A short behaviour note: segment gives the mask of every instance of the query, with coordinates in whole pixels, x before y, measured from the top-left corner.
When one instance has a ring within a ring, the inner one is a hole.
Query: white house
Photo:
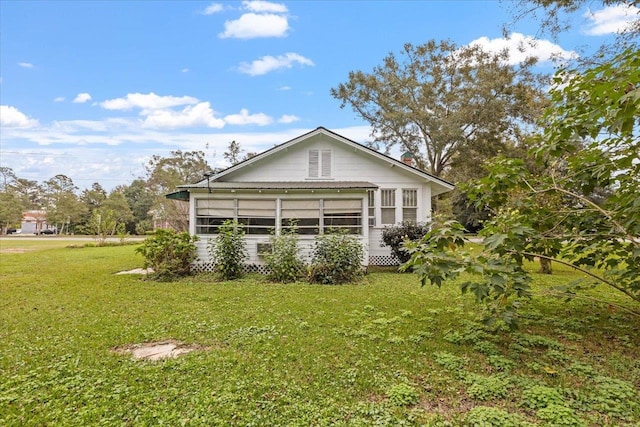
[[[316,236],[331,228],[340,228],[359,238],[365,249],[364,265],[390,265],[398,262],[388,248],[380,245],[383,227],[405,221],[426,221],[430,219],[431,198],[454,189],[452,184],[411,166],[405,162],[394,159],[324,128],[319,128],[277,146],[196,183],[179,186],[181,190],[166,197],[189,201],[189,221],[190,233],[199,236],[198,249],[199,261],[194,268],[208,269],[207,240],[214,237],[224,219],[235,219],[244,225],[249,256],[247,263],[260,271],[263,260],[261,255],[268,246],[269,236],[288,228],[294,221],[297,225],[301,250],[305,256],[309,256]]]

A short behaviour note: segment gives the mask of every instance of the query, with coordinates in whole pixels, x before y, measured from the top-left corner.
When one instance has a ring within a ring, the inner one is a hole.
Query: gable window
[[[417,220],[417,189],[402,189],[403,209],[403,222],[411,222],[415,223]]]
[[[332,168],[331,163],[332,159],[331,150],[325,150],[313,149],[309,151],[309,178],[331,178],[331,174]]]
[[[368,223],[369,227],[375,227],[376,223],[375,212],[375,191],[373,190],[368,190]]]
[[[395,189],[381,189],[381,220],[382,224],[396,224],[395,214],[396,208],[395,210],[396,203],[395,198]]]

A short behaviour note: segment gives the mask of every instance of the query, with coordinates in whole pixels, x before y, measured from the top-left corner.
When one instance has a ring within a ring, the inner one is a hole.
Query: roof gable
[[[424,183],[425,180],[432,183],[434,195],[449,191],[454,188],[453,184],[409,165],[342,136],[323,127],[319,127],[311,131],[278,145],[255,156],[230,167],[210,177],[208,182],[216,182],[225,181],[229,178],[234,181],[237,176],[242,174],[244,170],[249,171],[255,164],[275,159],[280,155],[293,149],[300,144],[307,141],[315,139],[319,136],[324,136],[329,138],[332,143],[336,143],[343,146],[348,149],[358,152],[361,156],[374,158],[387,164],[392,167],[396,167]],[[183,188],[189,188],[200,187],[207,182],[206,178],[199,183],[181,186]]]

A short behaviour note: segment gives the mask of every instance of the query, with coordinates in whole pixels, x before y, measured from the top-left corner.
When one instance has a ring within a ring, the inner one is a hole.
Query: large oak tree
[[[448,41],[433,41],[417,46],[407,43],[399,56],[391,53],[371,72],[351,71],[347,81],[330,90],[333,97],[341,101],[341,107],[349,106],[372,126],[374,143],[384,145],[387,151],[398,145],[401,151],[408,151],[414,156],[418,167],[440,177],[451,178],[448,170],[455,161],[473,158],[475,163],[482,159],[491,157],[506,146],[520,140],[521,136],[539,115],[545,103],[544,93],[541,89],[541,78],[530,71],[534,61],[516,66],[509,65],[507,52],[492,54],[484,51],[478,46],[458,46]]]

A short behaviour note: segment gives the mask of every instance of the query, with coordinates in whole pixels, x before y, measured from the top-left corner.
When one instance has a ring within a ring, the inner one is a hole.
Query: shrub
[[[179,233],[173,230],[165,229],[160,229],[152,236],[147,238],[141,246],[135,250],[145,258],[144,267],[154,269],[150,277],[160,280],[169,280],[190,274],[191,263],[197,258],[195,242],[199,239],[195,236],[191,236],[186,232]]]
[[[388,226],[383,229],[382,238],[382,247],[386,246],[390,247],[394,255],[403,263],[407,262],[410,258],[410,254],[404,250],[403,244],[405,240],[414,241],[420,240],[428,232],[430,227],[428,223],[424,223],[404,222],[398,225]]]
[[[333,233],[318,236],[316,240],[313,252],[312,261],[309,271],[309,281],[314,283],[329,284],[337,284],[351,282],[359,278],[364,273],[361,265],[364,252],[362,245],[355,237],[342,233]]]
[[[243,225],[234,220],[226,220],[219,228],[219,233],[217,237],[209,240],[207,248],[215,264],[215,269],[224,280],[232,280],[242,277],[244,266],[244,261],[248,255],[244,238],[245,234]]]
[[[294,228],[292,231],[281,234],[277,236],[270,236],[271,252],[264,255],[265,261],[265,265],[269,271],[268,278],[271,280],[284,283],[293,282],[303,276],[305,269],[305,264],[299,255],[298,244],[298,236]]]

